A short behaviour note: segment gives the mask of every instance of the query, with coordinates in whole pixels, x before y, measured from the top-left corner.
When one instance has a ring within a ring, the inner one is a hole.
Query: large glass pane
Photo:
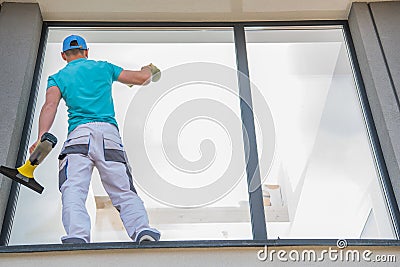
[[[36,139],[38,115],[44,100],[47,77],[66,65],[60,57],[61,43],[64,38],[72,33],[82,35],[88,42],[90,59],[105,60],[128,69],[137,69],[152,62],[164,71],[160,82],[144,87],[129,87],[119,83],[113,84],[113,95],[118,123],[132,168],[136,188],[148,211],[151,224],[162,232],[162,240],[225,239],[252,239],[249,211],[238,92],[233,34],[232,28],[154,29],[145,28],[125,29],[86,29],[78,28],[70,29],[50,28],[30,143]],[[51,131],[61,141],[35,173],[37,180],[46,187],[42,195],[21,187],[10,244],[58,243],[64,232],[61,221],[61,197],[58,188],[58,170],[57,155],[67,134],[67,113],[63,100],[58,110],[55,123]],[[87,205],[92,221],[92,242],[121,241],[131,241],[124,230],[117,211],[112,205],[100,182],[97,171],[93,177]]]
[[[342,28],[293,28],[289,29],[248,27],[246,31],[247,48],[250,76],[252,85],[255,117],[264,117],[262,102],[267,104],[272,115],[274,130],[267,127],[257,127],[257,137],[261,172],[263,179],[263,195],[266,214],[268,238],[395,238],[380,184],[380,177],[376,167],[357,87],[355,82]],[[264,149],[265,139],[272,130],[276,134],[272,164],[263,160],[263,154],[273,152]],[[254,99],[259,91],[265,102]]]

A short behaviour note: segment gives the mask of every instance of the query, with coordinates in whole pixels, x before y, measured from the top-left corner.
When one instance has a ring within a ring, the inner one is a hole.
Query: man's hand
[[[31,146],[29,149],[29,153],[32,154],[38,144],[39,144],[40,140],[38,140],[32,145]]]
[[[142,71],[144,68],[148,68],[150,70],[152,77],[152,82],[157,82],[161,77],[161,72],[156,66],[151,63],[149,65],[142,67]]]

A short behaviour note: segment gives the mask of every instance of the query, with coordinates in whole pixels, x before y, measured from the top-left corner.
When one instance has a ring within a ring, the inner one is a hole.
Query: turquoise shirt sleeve
[[[53,86],[58,86],[53,76],[49,76],[48,78],[47,85],[47,89]]]
[[[122,68],[111,63],[109,63],[107,62],[111,70],[112,78],[113,82],[118,80],[118,78],[121,73],[123,69],[124,68]]]

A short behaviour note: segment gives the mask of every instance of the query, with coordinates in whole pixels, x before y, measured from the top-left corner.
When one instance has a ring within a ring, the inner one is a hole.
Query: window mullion
[[[262,194],[261,180],[259,167],[255,128],[250,85],[248,63],[247,59],[246,44],[244,29],[243,25],[239,24],[234,26],[234,31],[238,77],[239,90],[242,124],[245,155],[248,188],[257,188],[254,190],[248,190],[249,195],[250,213],[252,226],[253,240],[266,240],[267,238],[265,215]]]

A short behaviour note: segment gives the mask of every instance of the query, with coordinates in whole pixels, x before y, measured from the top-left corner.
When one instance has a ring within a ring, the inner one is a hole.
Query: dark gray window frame
[[[26,156],[36,100],[44,57],[49,27],[138,27],[156,27],[160,28],[177,27],[229,27],[233,28],[236,52],[237,70],[249,77],[249,72],[247,58],[245,34],[244,28],[251,26],[283,27],[288,26],[342,26],[344,31],[346,43],[349,49],[360,96],[362,107],[376,158],[377,166],[382,176],[381,182],[393,224],[397,240],[375,240],[357,239],[348,240],[348,245],[369,246],[400,246],[400,213],[386,166],[371,112],[363,82],[347,20],[334,20],[332,21],[262,22],[148,22],[44,22],[31,92],[21,143],[16,166],[22,165]],[[261,188],[259,189],[249,194],[249,200],[253,240],[234,240],[226,241],[220,240],[175,242],[177,241],[165,241],[152,244],[139,245],[142,247],[155,247],[159,248],[182,247],[224,247],[261,246],[268,245],[275,246],[336,245],[336,240],[328,239],[281,239],[275,240],[267,239],[267,233]],[[47,245],[7,246],[9,240],[19,193],[19,184],[13,182],[2,228],[0,238],[0,252],[24,252],[47,251],[80,250],[96,250],[118,248],[134,248],[140,246],[134,243],[119,242],[107,243],[97,243],[78,245],[72,245],[51,244]],[[243,124],[250,140],[249,147],[246,151],[249,161],[246,167],[247,176],[260,180],[259,166],[254,121],[250,84],[249,80],[238,74],[239,90],[241,98],[241,113]]]

